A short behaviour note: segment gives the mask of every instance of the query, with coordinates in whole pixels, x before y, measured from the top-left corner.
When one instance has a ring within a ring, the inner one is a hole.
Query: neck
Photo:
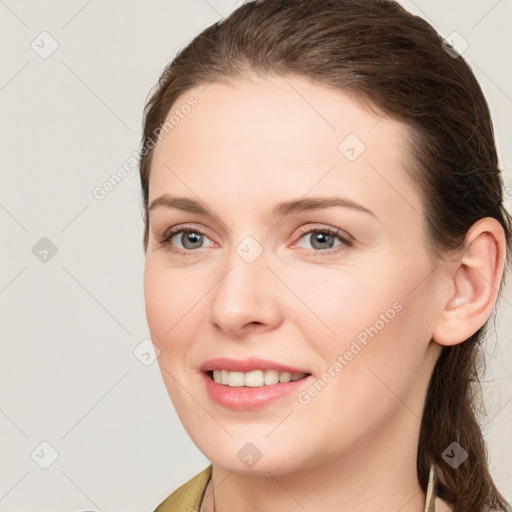
[[[238,510],[242,512],[266,512],[270,510],[279,510],[283,512],[324,512],[329,509],[344,512],[397,512],[423,512],[426,497],[417,479],[416,460],[420,421],[407,407],[401,407],[391,422],[372,437],[372,441],[363,438],[357,446],[352,446],[349,452],[309,467],[286,474],[263,476],[235,473],[213,464],[211,482],[214,488],[215,512]],[[213,512],[213,495],[208,491],[205,503],[207,512]]]

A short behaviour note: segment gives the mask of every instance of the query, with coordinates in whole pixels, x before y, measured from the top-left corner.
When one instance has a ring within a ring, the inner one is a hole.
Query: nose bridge
[[[253,235],[245,235],[239,243],[233,245],[231,251],[226,257],[226,268],[228,272],[219,284],[219,292],[221,288],[223,293],[228,295],[223,299],[234,300],[232,299],[254,302],[258,302],[261,292],[270,273],[267,267],[268,259],[268,253],[264,249],[263,245],[259,243]]]

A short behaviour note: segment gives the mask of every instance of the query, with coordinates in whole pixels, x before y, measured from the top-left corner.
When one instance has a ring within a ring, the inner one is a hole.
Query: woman
[[[502,205],[502,183],[488,107],[478,84],[464,60],[423,20],[389,0],[261,0],[244,4],[224,20],[204,30],[168,65],[146,106],[140,166],[145,216],[145,294],[147,319],[167,390],[186,431],[212,464],[165,500],[156,511],[296,511],[391,512],[511,510],[490,476],[482,433],[472,408],[481,339],[500,293],[511,248],[511,218]]]

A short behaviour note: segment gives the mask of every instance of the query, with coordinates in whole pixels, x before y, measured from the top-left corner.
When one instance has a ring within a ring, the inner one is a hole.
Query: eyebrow
[[[271,213],[274,218],[281,218],[292,213],[299,213],[312,210],[329,208],[334,207],[342,207],[365,213],[377,218],[376,214],[367,208],[347,198],[338,196],[329,196],[325,197],[315,196],[316,197],[303,198],[291,200],[279,203],[273,207]],[[154,209],[162,206],[170,208],[198,214],[210,217],[215,217],[201,202],[190,198],[172,196],[165,194],[153,200],[148,207],[148,213]]]

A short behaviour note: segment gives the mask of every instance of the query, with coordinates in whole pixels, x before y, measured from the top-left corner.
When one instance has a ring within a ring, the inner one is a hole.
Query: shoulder
[[[156,508],[154,512],[187,512],[198,511],[200,507],[206,487],[211,477],[212,469],[211,463],[209,466],[177,489],[170,495]]]

